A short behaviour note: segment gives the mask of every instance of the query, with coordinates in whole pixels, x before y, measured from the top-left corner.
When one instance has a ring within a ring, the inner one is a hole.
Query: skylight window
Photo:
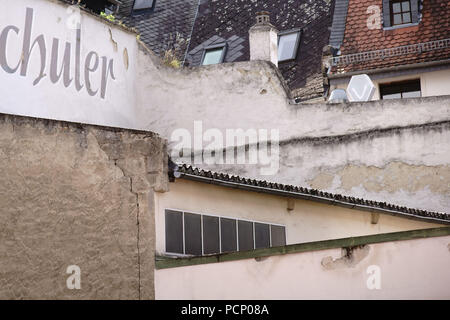
[[[225,54],[226,46],[225,44],[222,44],[218,45],[205,48],[201,64],[204,65],[218,64],[223,62]]]
[[[156,0],[135,0],[133,6],[133,13],[138,13],[150,11],[154,9],[155,4]]]
[[[278,62],[292,60],[297,56],[298,47],[300,38],[300,31],[294,31],[296,32],[280,33],[278,40]]]

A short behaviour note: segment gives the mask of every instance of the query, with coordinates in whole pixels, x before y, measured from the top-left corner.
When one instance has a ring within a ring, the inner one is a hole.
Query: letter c
[[[9,31],[13,30],[18,36],[19,32],[19,28],[15,26],[11,25],[5,28],[0,35],[0,64],[3,69],[8,73],[12,73],[16,72],[19,67],[20,63],[20,59],[19,62],[15,68],[10,68],[8,64],[7,65],[6,53],[6,49],[7,39]]]

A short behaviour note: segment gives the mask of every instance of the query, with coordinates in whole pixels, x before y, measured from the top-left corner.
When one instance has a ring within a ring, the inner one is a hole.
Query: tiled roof
[[[383,0],[349,0],[345,28],[345,32],[341,48],[341,55],[346,55],[400,47],[415,44],[424,44],[439,40],[450,39],[450,2],[446,0],[429,0],[419,1],[419,23],[405,27],[369,29],[367,24],[370,14],[367,9],[371,6],[377,6],[382,12]],[[385,57],[359,62],[339,65],[333,72],[345,72],[369,70],[436,61],[445,61],[450,59],[450,46],[443,47],[425,51],[421,50],[395,56]],[[342,20],[342,14],[335,19]],[[340,22],[336,20],[336,26],[340,26]],[[333,41],[336,42],[336,37],[332,37]],[[339,29],[333,31],[338,34]]]
[[[136,29],[140,35],[140,39],[153,51],[158,55],[162,54],[164,50],[169,49],[176,43],[177,33],[179,41],[178,56],[182,62],[188,42],[194,21],[198,0],[156,0],[154,11],[145,14],[135,15],[131,14],[134,0],[121,0],[122,4],[116,17],[128,26]]]
[[[200,64],[204,48],[209,45],[227,42],[228,48],[224,62],[249,61],[249,39],[248,32],[251,26],[255,24],[256,11],[268,11],[270,15],[270,22],[280,31],[295,29],[302,29],[301,40],[298,54],[295,60],[279,63],[279,69],[293,93],[294,97],[305,99],[322,96],[323,90],[321,68],[322,51],[324,46],[328,44],[334,4],[334,0],[270,0],[264,1],[242,0],[202,0],[198,9],[198,14],[195,21],[191,41],[186,58],[186,65],[196,66]]]
[[[250,179],[224,173],[220,173],[196,168],[184,164],[176,166],[176,170],[180,173],[182,178],[185,178],[198,181],[216,184],[229,187],[237,187],[240,189],[246,189],[252,191],[269,193],[289,197],[300,198],[315,201],[372,212],[380,212],[410,218],[447,224],[450,224],[450,214],[429,211],[410,208],[382,202],[374,201],[321,191],[302,187],[271,182],[263,180]]]

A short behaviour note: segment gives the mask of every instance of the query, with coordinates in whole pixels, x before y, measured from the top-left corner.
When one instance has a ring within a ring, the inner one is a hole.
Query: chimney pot
[[[259,24],[269,24],[270,22],[270,16],[268,11],[261,11],[256,13],[256,23]]]

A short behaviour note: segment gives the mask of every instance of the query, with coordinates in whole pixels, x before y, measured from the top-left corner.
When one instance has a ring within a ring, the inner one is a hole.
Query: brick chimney
[[[250,54],[250,60],[263,60],[272,62],[276,66],[278,66],[278,30],[270,23],[269,12],[263,11],[256,13],[256,24],[252,26],[249,30]]]

